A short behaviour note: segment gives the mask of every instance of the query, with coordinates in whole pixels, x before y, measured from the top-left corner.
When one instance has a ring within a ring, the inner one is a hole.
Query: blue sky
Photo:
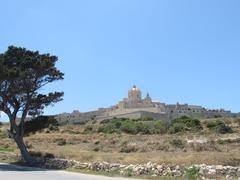
[[[58,67],[65,73],[65,80],[51,86],[45,87],[44,91],[61,90],[65,92],[64,100],[53,107],[46,109],[45,114],[53,114],[63,112],[70,112],[75,109],[82,111],[94,110],[99,107],[107,107],[116,103],[121,99],[127,96],[127,91],[134,83],[141,88],[145,95],[148,91],[153,98],[167,103],[185,103],[201,105],[210,108],[221,108],[230,109],[235,112],[239,112],[240,90],[239,78],[240,74],[240,0],[234,0],[147,0],[50,0],[41,0],[37,1],[27,0],[2,0],[0,3],[1,7],[0,16],[0,52],[4,52],[9,45],[21,46],[33,50],[38,50],[42,53],[50,53],[59,57]]]

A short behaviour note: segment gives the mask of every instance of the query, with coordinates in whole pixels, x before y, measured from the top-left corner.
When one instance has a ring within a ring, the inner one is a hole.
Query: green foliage
[[[217,142],[218,144],[222,145],[226,144],[226,141],[222,139],[218,139]]]
[[[48,127],[50,131],[58,131],[59,129],[58,125],[56,125],[50,124]]]
[[[14,150],[14,149],[7,147],[0,147],[0,152],[13,152]]]
[[[153,118],[148,116],[145,116],[141,119],[144,121],[153,121],[154,119]]]
[[[54,131],[58,130],[58,123],[54,117],[52,116],[40,116],[36,118],[26,122],[25,121],[24,130],[25,135],[28,135],[29,133],[33,133],[41,130],[47,128],[49,128],[49,130],[54,130]]]
[[[101,126],[98,128],[98,132],[109,133],[120,133],[122,132],[130,134],[139,134],[137,133],[146,134],[161,134],[166,132],[166,127],[165,129],[164,124],[159,121],[151,122],[140,122],[135,120],[125,119],[114,119],[111,121],[105,121],[105,123]]]
[[[182,149],[185,147],[185,142],[180,139],[174,139],[169,143],[172,144],[174,147]]]
[[[214,115],[214,118],[221,118],[223,116],[219,114],[218,115]]]
[[[18,111],[22,111],[24,116],[28,115],[35,115],[41,113],[45,107],[62,100],[63,92],[56,92],[45,94],[40,94],[38,91],[44,86],[55,81],[63,79],[64,74],[59,71],[55,66],[55,65],[58,60],[57,56],[52,56],[48,54],[41,54],[37,51],[32,51],[17,47],[9,46],[7,51],[0,55],[0,89],[2,93],[0,95],[0,109],[10,116],[9,110],[13,109],[18,112]],[[15,114],[11,113],[12,117]]]
[[[199,173],[199,168],[193,167],[190,168],[185,170],[185,175],[186,179],[191,180],[196,180],[200,178],[201,176],[200,171]]]
[[[207,122],[207,127],[211,130],[215,132],[220,134],[233,133],[233,131],[231,127],[227,126],[224,122],[220,121],[210,121],[212,122]]]
[[[109,133],[120,133],[122,132],[130,134],[140,134],[138,133],[145,134],[163,134],[167,132],[174,134],[179,132],[188,131],[198,131],[203,129],[201,125],[201,123],[198,119],[194,119],[187,117],[183,117],[176,119],[172,122],[169,124],[163,121],[148,121],[132,120],[124,118],[118,119],[117,118],[110,120],[110,119],[102,121],[100,124],[103,124],[98,128],[98,132]]]
[[[183,116],[183,117],[175,119],[170,125],[169,129],[169,133],[173,134],[185,131],[198,131],[203,129],[201,125],[201,124],[200,120],[196,119],[193,119],[189,117],[185,116]]]
[[[127,175],[128,177],[132,177],[133,175],[133,170],[129,169],[127,171]]]
[[[139,151],[138,150],[136,146],[132,145],[126,145],[124,146],[120,149],[121,154],[122,153],[131,153]]]
[[[170,125],[168,132],[171,134],[173,134],[185,131],[186,129],[184,124],[180,123],[174,123]]]
[[[218,144],[222,145],[236,143],[240,143],[240,138],[235,138],[237,139],[218,139],[217,142]]]

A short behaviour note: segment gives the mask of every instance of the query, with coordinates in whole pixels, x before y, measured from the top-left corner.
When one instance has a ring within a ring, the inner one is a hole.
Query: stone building
[[[209,110],[203,107],[195,105],[181,104],[178,103],[174,104],[168,104],[162,103],[158,101],[153,101],[148,92],[146,97],[142,98],[142,93],[140,89],[134,85],[128,92],[128,97],[124,99],[117,104],[108,108],[99,108],[98,110],[89,112],[82,113],[76,110],[71,113],[65,113],[57,115],[57,119],[61,122],[67,122],[78,123],[82,121],[91,120],[101,120],[108,119],[116,117],[117,118],[128,118],[135,119],[147,117],[151,117],[155,119],[163,119],[167,120],[172,119],[183,116],[196,117],[202,117],[227,116],[231,116],[234,114],[230,111],[226,111],[222,109],[216,110]]]

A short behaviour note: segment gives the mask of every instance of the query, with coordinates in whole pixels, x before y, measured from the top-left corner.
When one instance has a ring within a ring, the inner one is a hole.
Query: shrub
[[[102,126],[98,128],[98,132],[106,133],[110,133],[110,134],[119,132],[119,128],[117,128],[115,124],[110,122],[110,123],[105,124]]]
[[[79,125],[83,125],[87,124],[87,121],[85,119],[84,121],[82,120],[78,121],[76,121],[72,124]]]
[[[100,151],[100,148],[99,147],[96,147],[92,150],[96,152]]]
[[[126,133],[132,134],[136,134],[139,132],[137,131],[141,129],[142,126],[143,128],[142,124],[137,123],[139,124],[134,123],[136,122],[130,121],[129,120],[124,122],[123,121],[121,128],[120,127],[121,131],[122,131]]]
[[[171,125],[168,131],[170,134],[173,134],[181,132],[186,130],[184,125],[181,123],[175,123]]]
[[[217,142],[218,144],[222,145],[226,144],[226,141],[222,139],[218,139]]]
[[[185,142],[180,139],[175,139],[171,141],[170,144],[177,148],[183,149],[185,146]]]
[[[82,143],[89,143],[89,141],[87,140],[83,140]]]
[[[144,121],[153,121],[154,119],[153,118],[148,116],[145,116],[141,119]]]
[[[86,126],[86,128],[84,130],[85,133],[92,133],[94,129],[93,130],[93,126],[90,125]]]
[[[102,123],[103,125],[98,128],[98,132],[107,133],[118,133],[122,132],[130,134],[136,134],[140,133],[145,134],[161,134],[166,132],[166,127],[162,122],[158,121],[151,122],[149,121],[147,122],[143,121],[133,120],[122,118],[120,119],[113,119],[113,120],[106,123]]]
[[[185,131],[198,131],[203,129],[201,125],[201,124],[200,120],[196,119],[193,119],[186,116],[183,116],[183,117],[175,119],[170,125],[168,132],[172,134]]]
[[[204,129],[202,128],[200,120],[196,119],[189,118],[189,117],[184,116],[178,119],[175,119],[173,123],[178,123],[182,124],[187,128],[190,130],[200,130]]]
[[[191,167],[191,168],[185,170],[185,177],[190,180],[200,179],[199,178],[201,177],[200,170],[200,169],[195,167]]]
[[[154,133],[152,134],[163,134],[167,132],[167,128],[168,128],[166,123],[160,121],[156,121],[155,123],[154,121]]]
[[[56,129],[57,126],[59,125],[57,121],[54,117],[55,116],[40,116],[36,118],[26,122],[24,126],[24,131],[25,135],[29,135],[30,133],[34,133],[38,131],[40,131],[46,128],[48,128],[52,126]]]
[[[138,148],[137,150],[136,146],[132,145],[125,145],[127,146],[123,146],[120,151],[122,153],[128,153],[137,152]]]
[[[208,128],[213,131],[217,133],[224,134],[229,133],[233,133],[233,131],[231,127],[227,126],[224,122],[220,121],[211,121],[213,122],[208,122],[207,124],[207,128]]]
[[[48,129],[51,131],[59,131],[59,129],[57,125],[51,124],[48,126]]]
[[[66,140],[61,138],[62,139],[57,139],[53,142],[57,143],[58,146],[62,146],[66,145]]]
[[[98,121],[94,119],[93,121],[92,119],[92,124],[96,124],[97,122]]]
[[[133,170],[129,169],[127,171],[127,175],[128,177],[132,177],[133,175]]]
[[[223,116],[219,114],[218,115],[214,115],[214,118],[221,118]]]
[[[97,145],[100,144],[100,141],[97,141],[93,144]]]

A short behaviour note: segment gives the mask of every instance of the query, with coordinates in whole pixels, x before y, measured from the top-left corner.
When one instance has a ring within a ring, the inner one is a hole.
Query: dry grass
[[[60,127],[60,131],[47,133],[43,131],[25,138],[28,148],[32,151],[39,151],[51,153],[60,158],[72,159],[84,162],[90,162],[103,161],[115,163],[133,164],[146,163],[150,161],[158,163],[172,164],[187,165],[204,163],[209,164],[240,165],[240,160],[239,156],[240,152],[240,142],[226,143],[218,143],[218,139],[235,139],[240,138],[240,130],[237,119],[235,121],[226,122],[233,127],[235,133],[231,134],[214,134],[207,130],[197,133],[186,133],[174,135],[165,134],[163,135],[138,135],[116,134],[104,134],[100,133],[86,134],[83,133],[85,126],[73,125],[64,126]],[[13,149],[14,154],[20,155],[13,141],[7,138],[2,138],[0,142],[0,147],[7,147]],[[4,156],[6,160],[6,152],[4,155],[0,153],[1,162]],[[62,141],[67,142],[60,145],[58,142]]]

